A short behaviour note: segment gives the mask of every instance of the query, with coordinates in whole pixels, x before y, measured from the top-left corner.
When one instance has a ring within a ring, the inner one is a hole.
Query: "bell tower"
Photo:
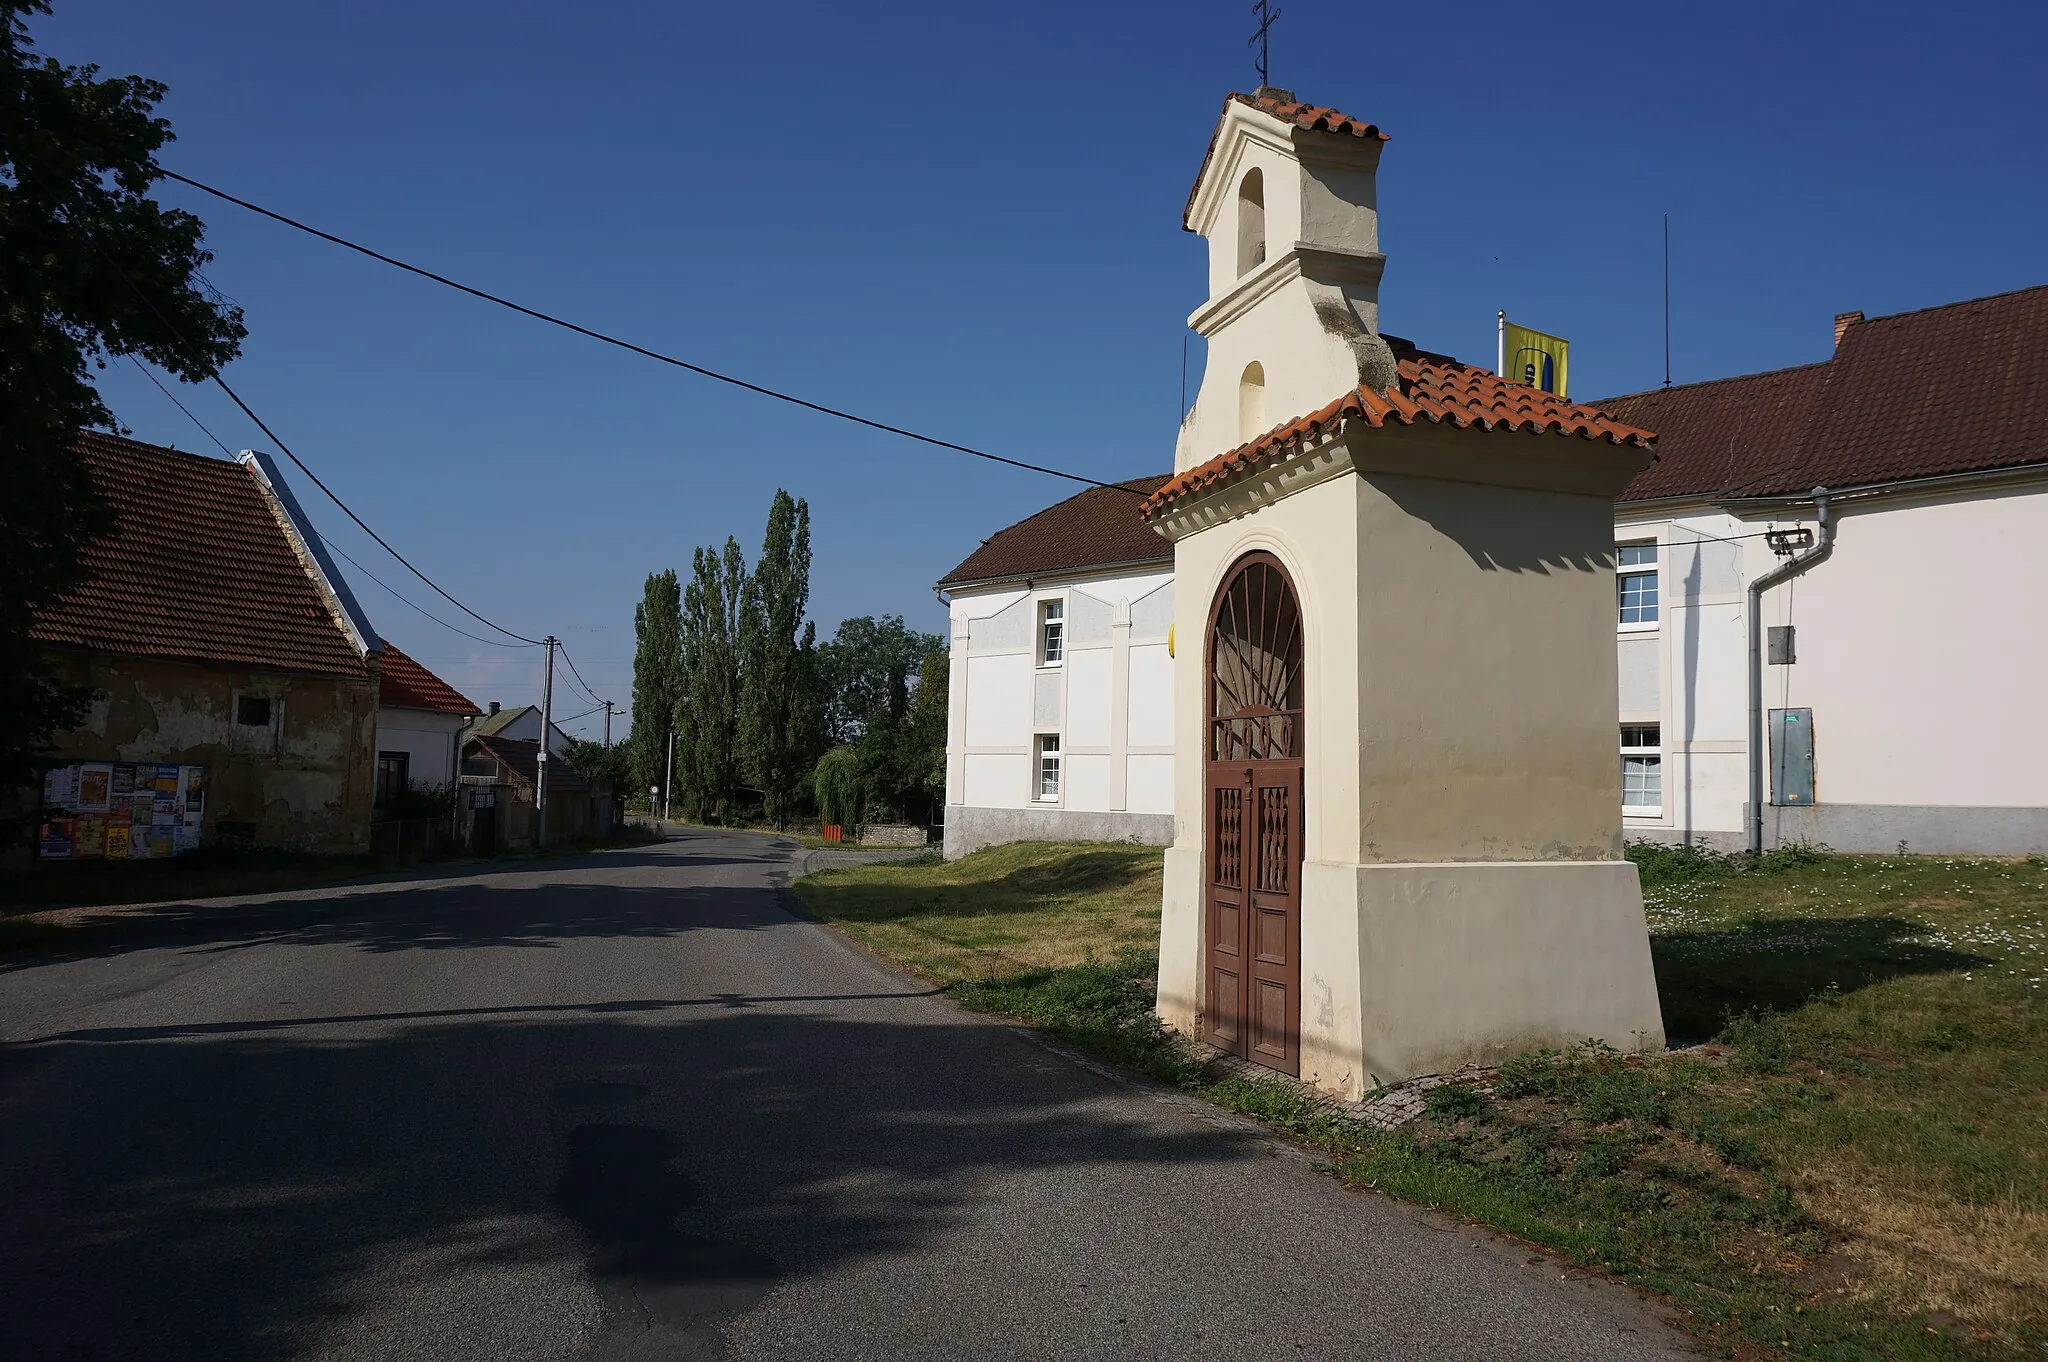
[[[1334,110],[1297,102],[1291,92],[1264,87],[1227,98],[1182,225],[1209,243],[1208,299],[1188,320],[1208,344],[1207,364],[1195,404],[1185,416],[1176,449],[1176,473],[1247,442],[1270,428],[1272,418],[1313,410],[1364,384],[1383,390],[1394,380],[1395,360],[1379,333],[1377,290],[1384,261],[1378,242],[1376,171],[1386,133]]]

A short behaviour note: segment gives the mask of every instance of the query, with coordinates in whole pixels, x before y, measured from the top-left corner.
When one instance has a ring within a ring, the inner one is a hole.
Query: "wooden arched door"
[[[1207,1040],[1219,1048],[1291,1075],[1299,1075],[1300,991],[1300,874],[1303,855],[1303,631],[1298,599],[1284,567],[1271,555],[1260,551],[1237,561],[1218,593],[1211,615],[1207,646],[1207,721],[1205,877],[1206,987],[1204,1017]]]

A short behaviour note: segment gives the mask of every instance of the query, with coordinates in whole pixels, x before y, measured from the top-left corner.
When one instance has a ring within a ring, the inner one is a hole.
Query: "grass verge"
[[[2048,862],[1909,857],[1846,857],[1795,847],[1755,861],[1643,845],[1630,849],[1642,872],[1665,1022],[1676,1038],[1716,1041],[1702,1051],[1643,1062],[1595,1050],[1520,1056],[1490,1086],[1438,1088],[1414,1124],[1383,1134],[1333,1116],[1291,1084],[1220,1076],[1165,1034],[1152,1013],[1158,853],[1119,846],[1018,844],[956,861],[858,867],[813,875],[797,885],[810,910],[867,945],[943,985],[965,1006],[1011,1017],[1271,1125],[1322,1150],[1343,1179],[1485,1223],[1676,1301],[1708,1342],[1733,1354],[1852,1358],[2040,1357],[2048,1340]]]

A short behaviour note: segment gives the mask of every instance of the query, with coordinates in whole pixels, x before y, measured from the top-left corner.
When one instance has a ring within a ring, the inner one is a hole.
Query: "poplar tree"
[[[636,642],[633,679],[632,724],[629,741],[635,781],[640,789],[667,784],[668,743],[682,695],[681,612],[681,588],[677,573],[673,569],[647,576],[642,602],[635,606],[634,623]]]
[[[739,742],[746,776],[762,792],[766,816],[779,828],[787,826],[816,755],[819,699],[814,679],[815,625],[803,619],[808,602],[811,555],[808,504],[778,489],[770,509],[763,547],[745,591],[741,620],[741,692]]]
[[[727,820],[740,785],[741,767],[737,743],[741,676],[739,641],[741,604],[749,576],[739,544],[729,536],[722,554],[704,546],[693,551],[691,579],[684,588],[681,619],[682,691],[678,715],[676,782],[692,813],[711,822]]]

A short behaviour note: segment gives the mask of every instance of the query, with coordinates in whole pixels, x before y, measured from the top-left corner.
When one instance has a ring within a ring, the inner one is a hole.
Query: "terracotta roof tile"
[[[384,707],[416,709],[463,715],[478,715],[481,710],[442,679],[408,656],[387,640],[383,640],[383,652],[381,656],[379,704]]]
[[[1146,498],[1168,480],[1168,475],[1156,475],[1121,483],[1111,488],[1090,488],[993,535],[936,584],[942,588],[976,582],[1012,580],[1034,575],[1088,568],[1171,562],[1173,547],[1141,518],[1139,511]]]
[[[1442,355],[1420,351],[1396,337],[1386,337],[1397,358],[1397,382],[1385,392],[1361,385],[1320,409],[1175,476],[1146,501],[1144,515],[1153,516],[1176,500],[1286,453],[1305,439],[1324,433],[1348,421],[1361,421],[1374,428],[1430,422],[1464,428],[1564,435],[1650,448],[1656,437],[1647,430],[1623,423],[1596,407],[1571,402]]]
[[[83,551],[88,578],[62,599],[39,612],[32,634],[43,644],[132,656],[150,656],[359,677],[367,674],[366,663],[289,541],[255,475],[238,463],[157,447],[99,432],[84,432],[75,447],[117,515],[117,527]]]
[[[489,735],[470,737],[464,744],[465,750],[472,748],[482,751],[497,760],[512,772],[516,780],[530,789],[537,783],[538,743]],[[567,762],[559,756],[552,756],[549,761],[549,792],[571,792],[589,790],[589,782],[569,769]]]
[[[1837,488],[2048,463],[2048,285],[1849,325],[1831,357],[1817,364],[1611,398],[1602,409],[1658,431],[1658,463],[1634,480],[1623,501],[1683,496],[1732,497],[1798,494],[1821,484]]]
[[[1234,103],[1258,110],[1304,131],[1318,131],[1361,139],[1389,140],[1389,136],[1376,125],[1325,106],[1308,104],[1281,97],[1283,92],[1267,90],[1253,95],[1234,91],[1225,98],[1224,110]],[[1222,129],[1219,117],[1184,210],[1183,225],[1185,230],[1194,230],[1191,223],[1194,200],[1215,153],[1217,133]]]

